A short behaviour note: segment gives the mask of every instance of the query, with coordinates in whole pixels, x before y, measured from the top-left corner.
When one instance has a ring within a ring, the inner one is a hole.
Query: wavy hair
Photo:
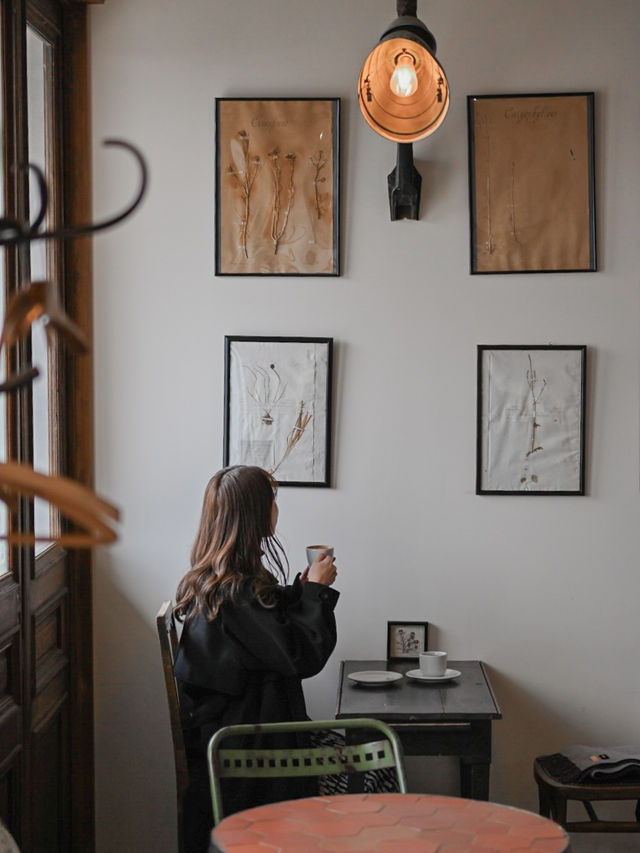
[[[189,619],[202,611],[210,621],[214,619],[223,602],[234,599],[242,586],[248,583],[252,593],[265,607],[273,604],[273,591],[279,582],[287,582],[288,563],[283,549],[272,528],[272,509],[277,490],[277,482],[265,471],[259,467],[238,465],[222,469],[211,478],[205,490],[201,516],[196,538],[191,551],[191,567],[177,588],[175,613],[180,620]],[[268,567],[263,564],[264,557]]]

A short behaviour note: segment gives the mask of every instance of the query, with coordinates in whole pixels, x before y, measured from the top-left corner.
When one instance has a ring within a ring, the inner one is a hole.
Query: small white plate
[[[440,676],[429,676],[423,675],[420,669],[415,669],[407,672],[406,675],[409,678],[424,682],[434,683],[446,681],[454,679],[460,676],[461,672],[454,669],[447,669],[444,675]]]
[[[347,677],[354,682],[371,686],[382,686],[402,679],[402,674],[394,671],[374,671],[361,671],[349,673]]]

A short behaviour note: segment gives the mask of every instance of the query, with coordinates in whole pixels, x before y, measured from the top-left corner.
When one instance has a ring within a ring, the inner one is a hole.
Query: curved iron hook
[[[132,153],[140,168],[140,183],[137,195],[129,205],[120,213],[99,223],[91,223],[46,231],[32,236],[29,240],[50,239],[58,239],[65,240],[97,232],[113,226],[124,220],[137,208],[146,192],[148,180],[148,171],[145,159],[140,151],[131,143],[118,139],[107,139],[102,144],[106,146],[115,146],[124,148]]]
[[[30,163],[25,169],[33,171],[37,179],[40,196],[40,209],[34,221],[29,228],[29,233],[35,233],[42,223],[45,217],[48,205],[49,195],[45,177],[42,171],[37,165]],[[25,170],[24,166],[20,167]]]
[[[120,213],[101,222],[70,226],[41,232],[36,232],[44,219],[48,203],[48,191],[44,175],[38,167],[30,163],[28,167],[36,174],[40,196],[40,209],[33,223],[27,227],[21,226],[19,222],[5,217],[0,217],[0,246],[11,245],[45,239],[56,239],[65,240],[94,233],[116,225],[125,219],[137,208],[146,192],[148,180],[148,169],[142,153],[131,143],[118,139],[107,139],[102,143],[106,146],[115,146],[124,148],[132,153],[140,168],[140,183],[136,198]]]
[[[5,217],[0,218],[0,246],[18,243],[27,242],[31,239],[31,235],[37,231],[45,217],[48,204],[48,190],[42,170],[36,164],[18,165],[17,170],[25,172],[32,170],[36,176],[40,199],[40,209],[33,223],[25,227],[16,220]],[[17,169],[14,165],[13,170]]]

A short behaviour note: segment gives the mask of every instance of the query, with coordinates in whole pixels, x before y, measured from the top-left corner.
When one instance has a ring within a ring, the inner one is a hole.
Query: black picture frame
[[[477,349],[477,413],[476,494],[533,496],[548,495],[581,496],[585,494],[585,435],[587,346],[581,345],[479,345]]]
[[[387,621],[387,661],[392,662],[418,661],[420,652],[427,651],[428,633],[428,622],[406,621]]]
[[[340,276],[340,98],[244,98],[215,98],[216,176],[215,207],[215,274],[250,276]]]
[[[224,465],[243,464],[258,465],[271,473],[281,486],[330,487],[331,474],[333,337],[291,337],[230,335],[225,337]]]
[[[593,272],[597,270],[595,197],[594,92],[565,93],[476,95],[467,96],[470,221],[470,274],[557,272]]]

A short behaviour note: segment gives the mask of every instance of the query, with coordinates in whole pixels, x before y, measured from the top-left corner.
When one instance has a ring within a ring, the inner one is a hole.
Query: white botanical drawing
[[[583,352],[581,347],[556,348],[552,347],[528,348],[487,347],[482,354],[481,442],[481,465],[479,485],[482,491],[513,492],[557,492],[580,493],[582,453],[582,411]]]
[[[326,426],[328,375],[328,344],[311,340],[231,339],[229,344],[228,455],[229,464],[255,464],[268,470],[282,483],[324,482],[326,474]]]

